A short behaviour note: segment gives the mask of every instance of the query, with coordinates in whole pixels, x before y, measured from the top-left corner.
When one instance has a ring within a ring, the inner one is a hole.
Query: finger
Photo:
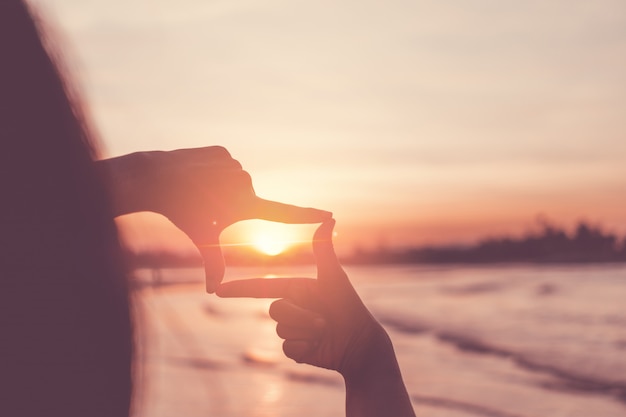
[[[204,265],[206,289],[207,293],[214,293],[221,282],[223,278],[225,270],[225,265],[224,260],[219,242],[219,238],[217,236],[203,243],[196,244],[202,256]]]
[[[269,310],[270,317],[279,323],[286,326],[316,328],[320,328],[324,326],[325,322],[321,315],[313,311],[301,307],[287,299],[281,299],[272,303]]]
[[[178,149],[169,152],[169,155],[176,159],[178,163],[182,163],[184,166],[198,164],[206,166],[207,165],[214,167],[220,167],[237,169],[241,169],[239,162],[232,158],[228,150],[221,146],[207,146],[209,147],[192,148]]]
[[[257,278],[251,279],[233,281],[221,284],[216,291],[217,295],[224,298],[240,297],[259,298],[292,298],[307,291],[310,288],[316,286],[316,280],[309,278],[282,278],[270,279]]]
[[[318,273],[318,279],[323,280],[334,280],[339,279],[346,280],[347,278],[337,258],[332,241],[333,231],[335,223],[335,219],[331,219],[321,224],[316,231],[313,238],[313,251],[316,258]]]
[[[288,326],[279,322],[276,327],[276,332],[278,336],[282,339],[312,340],[311,341],[315,340],[319,338],[322,330],[321,328],[313,327],[298,327]]]
[[[313,208],[306,208],[267,200],[257,197],[251,214],[256,218],[264,220],[293,224],[310,223],[319,223],[332,218],[332,213],[326,211]]]
[[[305,357],[311,352],[315,345],[311,341],[301,340],[292,340],[290,339],[283,342],[283,351],[286,356],[294,360],[299,363],[303,362]]]

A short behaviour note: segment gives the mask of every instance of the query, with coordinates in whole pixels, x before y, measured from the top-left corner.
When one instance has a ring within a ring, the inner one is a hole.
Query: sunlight
[[[287,249],[290,244],[269,233],[259,232],[254,238],[253,245],[255,249],[267,255],[271,256],[275,256],[283,252]]]
[[[289,250],[295,246],[309,243],[317,225],[288,224],[259,220],[247,220],[238,223],[228,228],[221,238],[222,245],[246,246],[260,253],[270,256],[276,256]]]

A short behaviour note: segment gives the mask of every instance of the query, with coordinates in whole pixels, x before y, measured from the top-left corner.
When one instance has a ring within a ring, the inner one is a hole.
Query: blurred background
[[[532,228],[540,215],[571,231],[579,219],[597,223],[622,235],[626,233],[626,124],[626,5],[622,0],[564,1],[336,1],[72,0],[34,0],[62,32],[70,61],[80,78],[109,156],[144,150],[223,145],[251,173],[257,193],[263,197],[333,211],[338,220],[339,244],[347,252],[356,246],[391,246],[474,241],[487,235],[520,234]],[[136,247],[149,247],[173,240],[176,232],[154,218],[134,216],[149,224],[132,234]],[[175,245],[189,244],[177,236]]]
[[[338,221],[337,247],[343,255],[364,262],[363,254],[405,254],[404,258],[382,256],[385,266],[353,266],[355,283],[379,318],[390,326],[416,407],[429,416],[616,416],[625,414],[626,320],[622,307],[626,273],[621,263],[572,266],[570,262],[623,260],[626,222],[626,3],[621,0],[575,1],[421,1],[144,0],[32,0],[58,33],[70,64],[81,84],[108,157],[136,151],[224,145],[252,176],[257,194],[265,198],[333,211]],[[203,415],[212,404],[214,415],[299,415],[303,403],[318,415],[336,415],[341,409],[341,385],[314,372],[301,374],[280,356],[262,306],[212,300],[194,290],[173,292],[149,283],[202,281],[201,270],[151,270],[138,272],[150,341],[146,416]],[[140,213],[119,220],[132,250],[193,253],[191,242],[161,217]],[[248,332],[263,331],[260,346],[244,340],[231,329],[236,320]],[[234,243],[254,240],[251,226],[228,238]],[[406,256],[405,249],[444,246],[448,252],[415,251]],[[181,382],[195,378],[205,382],[187,385],[202,388],[180,391]],[[405,266],[424,259],[437,262],[435,266]],[[310,240],[311,228],[294,237],[287,240]],[[233,271],[231,276],[258,274],[254,269]],[[458,265],[479,259],[491,267]],[[494,267],[493,261],[531,262]],[[294,273],[283,269],[263,271],[274,275]],[[238,389],[248,400],[236,401]],[[459,255],[455,248],[471,248]]]

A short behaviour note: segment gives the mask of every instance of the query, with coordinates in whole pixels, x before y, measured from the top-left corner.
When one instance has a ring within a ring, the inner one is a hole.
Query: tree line
[[[418,248],[391,250],[380,249],[372,251],[358,250],[346,262],[363,264],[374,263],[575,263],[622,262],[626,261],[626,238],[621,239],[615,234],[603,231],[599,226],[593,226],[585,222],[579,222],[573,233],[569,234],[564,230],[549,224],[543,224],[541,232],[528,234],[517,238],[509,236],[485,238],[472,245],[454,245],[438,247],[427,246]]]
[[[342,262],[349,264],[411,264],[415,263],[434,264],[461,263],[472,264],[495,263],[581,263],[626,262],[626,238],[619,238],[616,234],[604,231],[598,226],[593,226],[586,222],[579,222],[573,233],[568,233],[563,229],[547,223],[542,224],[540,232],[528,233],[521,237],[506,236],[485,238],[472,245],[427,246],[395,249],[381,248],[371,250],[357,249],[349,256],[342,257]],[[309,247],[305,245],[271,257],[247,248],[224,248],[224,255],[227,265],[286,265],[315,263]],[[198,254],[182,254],[169,251],[131,252],[127,251],[128,265],[133,268],[193,267],[202,265],[202,261]]]

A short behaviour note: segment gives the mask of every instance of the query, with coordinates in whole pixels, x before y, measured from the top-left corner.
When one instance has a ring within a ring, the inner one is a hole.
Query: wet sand
[[[394,343],[407,385],[418,415],[432,417],[533,417],[548,416],[587,417],[591,416],[614,417],[626,415],[626,405],[620,383],[607,369],[624,365],[619,349],[607,350],[607,341],[617,341],[626,336],[625,328],[610,320],[605,329],[596,320],[576,318],[576,327],[597,333],[590,340],[587,334],[574,341],[575,331],[562,324],[552,329],[549,320],[534,326],[528,325],[527,316],[517,319],[519,304],[536,295],[525,290],[538,288],[546,282],[564,293],[560,279],[540,276],[535,283],[525,275],[516,280],[485,279],[482,272],[479,280],[444,277],[419,283],[419,295],[410,295],[409,317],[400,298],[390,304],[391,293],[405,293],[403,280],[382,282],[372,277],[383,275],[378,272],[354,281],[363,297],[388,330]],[[295,363],[284,357],[267,312],[270,300],[221,300],[203,293],[202,284],[142,288],[136,292],[141,319],[143,380],[137,416],[153,417],[180,416],[277,416],[335,416],[343,414],[343,386],[341,378],[333,372]],[[592,341],[598,350],[589,352],[588,362],[595,358],[595,363],[580,363],[580,374],[574,375],[562,345],[576,353]],[[568,276],[567,303],[576,301],[575,288],[591,300],[590,292]],[[606,317],[618,322],[622,318],[593,306],[594,313],[584,317]],[[559,315],[592,308],[591,304],[567,311],[565,304],[559,307]],[[548,311],[533,305],[531,312],[545,317]],[[545,304],[554,308],[558,305],[556,299]],[[603,294],[599,301],[611,302]],[[514,288],[509,294],[504,287]],[[493,316],[493,307],[500,315]]]

